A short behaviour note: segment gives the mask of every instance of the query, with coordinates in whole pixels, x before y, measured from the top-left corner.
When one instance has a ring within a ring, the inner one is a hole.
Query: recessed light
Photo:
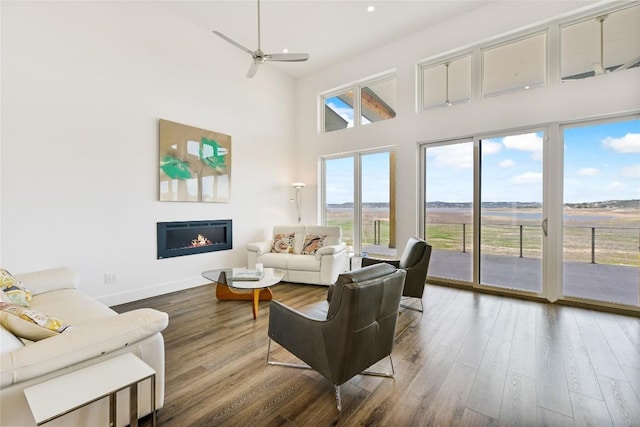
[[[288,53],[289,52],[287,48],[283,48],[282,51],[284,53]]]
[[[525,90],[529,90],[531,87],[529,85],[525,85],[524,88]]]
[[[370,12],[371,12],[375,11],[375,7],[371,5],[367,7],[367,11]]]

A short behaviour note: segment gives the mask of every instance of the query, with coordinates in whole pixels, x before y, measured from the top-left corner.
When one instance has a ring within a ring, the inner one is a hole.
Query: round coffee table
[[[227,269],[218,269],[206,271],[202,273],[203,277],[216,283],[216,296],[218,300],[252,300],[253,318],[257,319],[258,305],[259,301],[267,301],[272,299],[273,295],[269,287],[279,283],[284,277],[285,271],[280,269],[268,268],[263,269],[264,276],[258,280],[233,280],[234,273],[247,272],[246,268],[229,268]],[[238,292],[233,289],[253,290],[251,292]]]

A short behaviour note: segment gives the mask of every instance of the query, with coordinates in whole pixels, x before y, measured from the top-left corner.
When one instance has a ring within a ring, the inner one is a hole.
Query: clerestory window
[[[321,96],[321,106],[322,110],[321,129],[324,133],[368,124],[393,118],[396,116],[396,77],[387,75],[381,78],[368,80],[344,89],[326,94]]]
[[[604,14],[588,19],[562,26],[560,30],[561,42],[561,77],[563,81],[567,81],[586,78],[640,66],[640,6],[635,6]]]
[[[422,85],[422,110],[436,107],[449,106],[455,104],[469,102],[471,98],[471,54],[467,55],[435,64],[426,65],[421,67]]]

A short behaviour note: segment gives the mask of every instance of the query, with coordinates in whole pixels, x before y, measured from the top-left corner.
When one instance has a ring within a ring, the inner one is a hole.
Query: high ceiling
[[[454,0],[439,1],[431,0],[414,1],[392,0],[382,1],[294,0],[261,0],[261,48],[268,53],[280,53],[285,48],[294,53],[305,52],[311,54],[308,62],[287,64],[270,62],[267,66],[274,67],[293,77],[300,77],[353,55],[363,54],[369,49],[398,39],[430,26],[485,5],[492,2],[479,0],[464,1]],[[217,30],[253,51],[257,48],[257,0],[217,1],[160,1],[168,9],[210,32]],[[212,49],[242,52],[211,32]],[[375,6],[374,12],[367,12],[368,6]],[[247,54],[247,70],[252,59]]]
[[[532,3],[544,9],[546,1],[538,0],[394,0],[378,1],[356,0],[260,0],[261,32],[261,49],[267,53],[281,53],[284,48],[293,53],[307,53],[311,56],[307,62],[287,63],[269,62],[267,66],[274,67],[296,79],[353,56],[365,54],[369,50],[490,4],[502,1]],[[178,0],[162,1],[158,3],[211,34],[211,51],[217,53],[233,55],[247,55],[247,68],[241,73],[246,73],[251,63],[251,57],[214,34],[215,29],[252,51],[258,48],[257,13],[257,0],[237,0],[229,1],[207,0]],[[564,7],[566,11],[600,3],[607,3],[613,0],[565,0]],[[376,9],[371,12],[367,10],[371,5]]]

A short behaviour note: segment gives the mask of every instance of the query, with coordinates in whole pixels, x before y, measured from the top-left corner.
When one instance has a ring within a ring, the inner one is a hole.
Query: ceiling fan
[[[600,47],[599,51],[600,55],[600,63],[593,63],[594,74],[597,75],[605,74],[607,72],[613,72],[620,71],[637,66],[640,61],[640,56],[633,58],[625,63],[618,66],[614,66],[607,68],[604,64],[604,22],[608,17],[608,15],[603,15],[596,18],[596,20],[599,24],[600,32]]]
[[[260,65],[268,61],[291,62],[302,62],[309,59],[309,55],[306,53],[281,53],[269,54],[265,53],[261,50],[260,37],[260,0],[257,0],[258,45],[258,47],[254,52],[220,32],[214,30],[213,33],[214,33],[228,42],[251,55],[253,60],[247,73],[247,78],[252,78],[256,73]]]

